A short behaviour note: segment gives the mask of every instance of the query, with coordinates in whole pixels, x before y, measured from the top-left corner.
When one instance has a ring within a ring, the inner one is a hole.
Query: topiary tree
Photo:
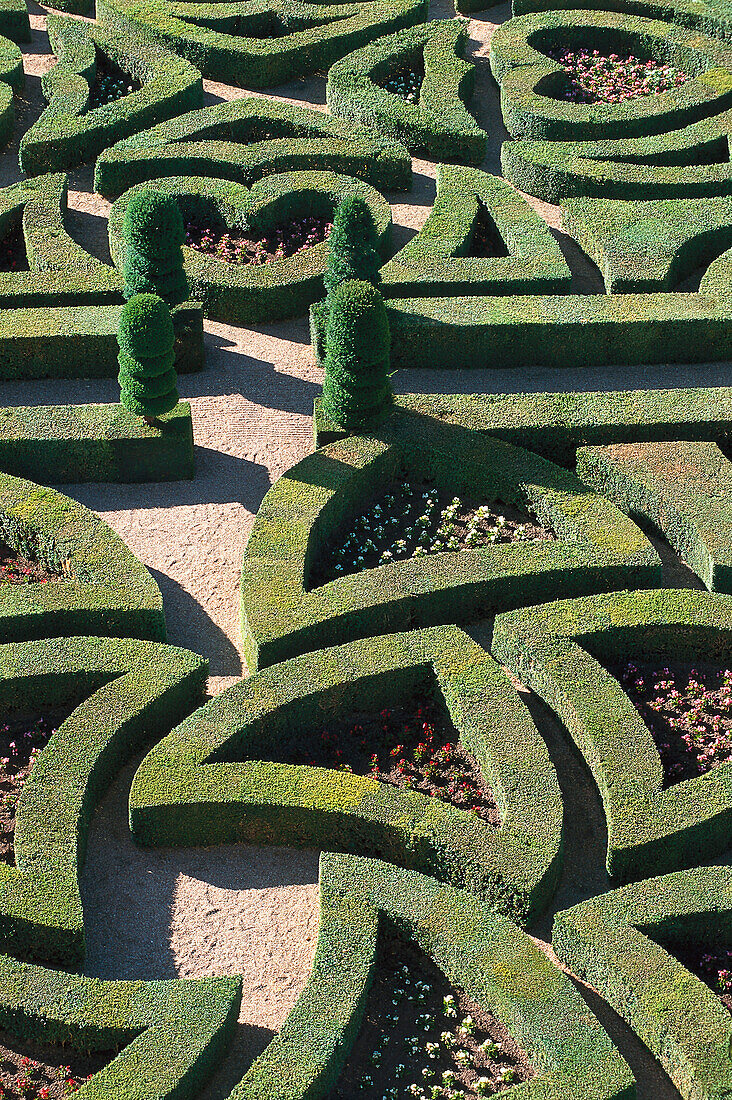
[[[385,304],[379,290],[367,281],[348,280],[335,287],[331,293],[327,327],[327,347],[322,402],[323,412],[337,424],[348,429],[357,428],[384,410],[390,403],[393,397],[389,376],[390,354],[390,334]]]
[[[119,353],[118,357],[121,404],[132,413],[143,418],[150,425],[160,416],[174,408],[178,404],[177,380],[174,364],[174,330],[169,310],[165,302],[157,295],[146,293],[134,296],[123,306],[118,331]]]
[[[182,246],[184,241],[184,227],[178,204],[173,196],[149,189],[142,189],[133,194],[124,213],[122,233],[125,249],[123,270],[124,282],[124,295],[128,300],[138,293],[153,293],[159,295],[170,305],[175,305],[189,298],[189,285],[183,266]]]
[[[336,209],[329,238],[329,253],[328,264],[324,279],[328,303],[335,288],[347,280],[362,280],[377,286],[381,280],[379,272],[382,262],[377,251],[378,238],[371,211],[362,196],[352,195],[343,199]]]

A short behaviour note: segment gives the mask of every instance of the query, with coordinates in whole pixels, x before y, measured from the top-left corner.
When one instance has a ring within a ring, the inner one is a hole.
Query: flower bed
[[[557,47],[546,50],[548,56],[560,64],[567,74],[566,84],[556,98],[578,103],[617,103],[644,96],[661,94],[681,85],[687,80],[686,74],[672,66],[652,60],[643,61],[631,55],[621,56],[617,54],[603,55],[597,50],[580,49],[576,50]]]
[[[140,82],[108,60],[104,55],[98,53],[97,58],[95,79],[90,88],[87,110],[91,110],[119,100],[143,87]]]
[[[305,217],[292,220],[271,230],[259,239],[241,237],[193,222],[187,222],[185,242],[188,247],[227,263],[238,265],[261,265],[300,253],[327,239],[333,224],[325,218]]]
[[[319,572],[315,570],[316,584],[321,584],[335,576],[355,573],[381,565],[443,551],[456,551],[502,543],[529,542],[555,538],[554,534],[514,508],[505,505],[499,513],[491,506],[466,498],[459,498],[425,485],[408,484],[399,480],[391,483],[383,497],[371,509],[360,516]]]
[[[59,581],[64,579],[65,574],[58,574],[50,571],[39,562],[24,557],[18,554],[6,545],[0,542],[0,586],[4,583],[16,584],[45,583]]]
[[[693,954],[688,954],[680,960],[708,985],[718,996],[727,1009],[732,1013],[732,950],[718,949],[708,952],[697,952]]]
[[[409,103],[418,104],[421,89],[425,74],[423,64],[421,67],[415,64],[409,64],[404,66],[385,80],[380,86],[391,93],[399,96]]]
[[[471,258],[486,258],[509,257],[509,252],[492,216],[491,215],[485,202],[478,198],[478,214],[474,226],[469,250],[467,256]]]
[[[497,826],[500,820],[496,804],[474,757],[458,743],[459,737],[444,708],[428,698],[410,706],[392,707],[378,712],[353,714],[346,720],[329,723],[318,740],[309,734],[284,746],[280,758],[285,762],[332,768],[370,776],[384,783],[421,792],[474,814],[482,820]]]
[[[657,745],[663,766],[665,786],[699,776],[732,759],[732,671],[677,664],[660,670],[630,662],[620,674],[622,683],[646,723]]]
[[[0,725],[0,861],[14,866],[14,838],[16,805],[37,756],[45,746],[54,732],[54,723],[47,716],[35,718],[17,719]],[[0,1081],[3,1081],[2,1069],[0,1065]],[[0,1100],[4,1095],[0,1091]]]
[[[21,1041],[11,1032],[0,1030],[0,1100],[59,1100],[79,1090],[91,1076],[109,1062],[111,1057],[99,1054],[80,1055],[63,1048],[25,1040]],[[69,1060],[71,1064],[61,1064],[60,1057]]]
[[[29,266],[24,236],[21,223],[19,222],[7,231],[0,240],[0,272],[29,271]]]
[[[368,996],[363,1023],[351,1053],[331,1095],[332,1100],[351,1100],[356,1095],[368,1100],[446,1100],[494,1095],[533,1076],[527,1057],[502,1024],[451,984],[428,956],[412,942],[406,942],[387,926],[382,936],[376,974]]]

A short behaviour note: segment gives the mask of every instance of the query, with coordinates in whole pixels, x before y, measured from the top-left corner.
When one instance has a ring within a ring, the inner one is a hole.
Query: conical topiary
[[[183,266],[182,246],[184,241],[184,227],[178,204],[173,196],[149,189],[140,189],[133,194],[125,211],[122,227],[122,236],[125,249],[123,271],[125,297],[129,299],[138,293],[153,293],[159,295],[170,305],[175,305],[189,298],[189,285]]]
[[[174,331],[169,309],[158,295],[146,293],[134,296],[123,306],[118,331],[119,353],[118,357],[121,404],[133,414],[142,417],[149,423],[175,407],[178,403],[177,380],[174,364]]]
[[[357,428],[381,412],[390,404],[393,395],[389,379],[390,349],[389,325],[384,301],[378,289],[368,282],[349,280],[334,288],[331,293],[327,327],[327,349],[321,410],[334,422],[347,429]]]
[[[330,302],[330,296],[335,288],[347,280],[364,280],[375,286],[382,281],[379,272],[382,262],[377,251],[378,238],[371,211],[362,196],[346,196],[338,206],[334,215],[333,224],[329,237],[329,254],[327,270],[324,276],[324,283]]]

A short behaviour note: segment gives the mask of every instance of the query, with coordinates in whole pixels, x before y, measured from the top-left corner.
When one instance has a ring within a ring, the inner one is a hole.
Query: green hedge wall
[[[31,41],[31,33],[29,15],[25,0],[0,0],[0,34],[17,43],[26,43]]]
[[[562,803],[555,773],[545,746],[513,687],[493,659],[458,628],[451,626],[366,639],[292,659],[236,684],[204,707],[152,750],[136,774],[130,797],[130,823],[135,841],[145,845],[193,845],[236,842],[320,847],[376,855],[468,887],[522,922],[544,907],[554,891],[561,866]],[[321,734],[324,722],[346,720],[355,711],[377,711],[399,699],[421,701],[434,694],[444,699],[463,744],[478,760],[502,815],[499,829],[440,800],[348,772],[267,761],[289,734]]]
[[[103,25],[127,33],[131,31],[146,40],[174,51],[189,60],[208,78],[250,88],[270,87],[329,67],[334,61],[378,36],[426,21],[427,0],[373,0],[369,3],[313,4],[305,8],[288,0],[253,0],[245,10],[236,3],[198,4],[195,9],[167,0],[97,0],[97,16]]]
[[[207,662],[193,653],[153,642],[80,636],[0,645],[0,698],[6,708],[35,711],[43,707],[76,706],[39,755],[16,806],[15,866],[0,864],[0,933],[5,951],[24,958],[65,967],[81,966],[84,955],[84,922],[77,878],[84,861],[88,827],[96,806],[123,764],[132,756],[184,718],[204,698]]]
[[[484,160],[488,137],[468,111],[475,81],[475,67],[462,59],[468,29],[462,21],[445,20],[431,22],[382,38],[343,58],[329,69],[326,90],[327,104],[333,115],[365,126],[402,143],[413,153],[427,152],[432,157],[479,165]],[[410,64],[424,70],[424,76],[417,103],[411,103],[381,86],[391,76]]]
[[[398,408],[369,436],[354,436],[324,448],[300,462],[271,487],[258,512],[245,553],[241,578],[242,636],[250,668],[267,665],[299,653],[371,634],[447,622],[468,622],[529,602],[623,585],[634,587],[652,585],[660,579],[660,564],[647,538],[614,505],[588,490],[574,475],[529,452],[457,425]],[[426,479],[442,490],[530,508],[558,534],[558,541],[499,545],[405,560],[338,578],[314,589],[310,578],[317,559],[378,496],[393,477]]]
[[[732,767],[725,764],[697,778],[682,781],[664,789],[661,760],[651,734],[631,700],[600,661],[659,660],[661,668],[675,660],[717,662],[726,667],[732,656],[732,598],[690,589],[604,594],[514,611],[496,618],[491,651],[556,711],[582,753],[598,785],[607,818],[608,836],[607,870],[621,882],[676,869],[708,859],[727,848],[732,824]]]
[[[725,39],[732,38],[732,21],[726,0],[584,0],[584,9],[611,11],[660,20],[683,27],[695,29],[704,34]],[[512,10],[514,17],[536,12],[574,7],[574,0],[513,0]],[[470,0],[475,4],[479,0]]]
[[[451,889],[414,872],[402,872],[375,860],[325,853],[321,858],[321,924],[313,973],[306,989],[277,1036],[254,1063],[229,1100],[322,1100],[336,1081],[363,1017],[366,996],[376,965],[379,924],[387,922],[426,951],[452,983],[498,1017],[527,1052],[538,1076],[508,1092],[527,1100],[631,1100],[635,1095],[634,1077],[565,974],[552,965],[532,941],[510,921],[464,891]]]
[[[200,177],[164,178],[131,188],[113,204],[109,220],[110,253],[120,271],[125,261],[121,226],[129,201],[135,193],[148,186],[176,196],[185,220],[191,219],[200,224],[257,239],[280,224],[308,216],[331,218],[338,203],[348,195],[361,195],[369,205],[384,254],[388,251],[391,234],[391,207],[370,185],[330,172],[295,172],[262,178],[249,189],[237,183]],[[259,266],[229,264],[184,246],[185,266],[192,297],[201,300],[205,316],[232,324],[269,322],[306,314],[309,306],[324,293],[322,277],[326,269],[329,247],[326,240],[303,252]]]
[[[0,468],[10,474],[39,481],[48,480],[50,470],[54,484],[94,482],[116,482],[125,483],[173,481],[192,478],[194,474],[194,453],[191,415],[189,403],[180,403],[171,413],[161,418],[156,426],[149,426],[119,405],[19,406],[0,408]]]
[[[24,87],[25,81],[21,51],[15,43],[8,38],[0,36],[0,148],[7,144],[13,134],[15,123],[15,112],[12,93],[21,91]],[[0,18],[0,30],[3,22]],[[0,12],[0,16],[5,13]]]
[[[162,640],[165,636],[162,596],[153,578],[112,529],[91,511],[56,491],[4,473],[0,475],[0,540],[21,554],[36,558],[53,571],[60,572],[68,561],[68,580],[22,585],[4,584],[0,586],[0,639],[7,642],[52,636],[95,633],[139,636]]]
[[[732,496],[732,465],[715,442],[677,442],[621,444],[604,448],[582,448],[577,453],[577,474],[588,484],[614,502],[626,513],[643,515],[661,530],[683,561],[691,567],[710,590],[732,592],[732,520],[728,503]]]
[[[103,149],[129,135],[182,112],[202,106],[203,93],[200,73],[190,64],[165,50],[143,45],[128,34],[115,33],[95,25],[51,13],[48,20],[48,31],[51,45],[59,60],[40,80],[49,105],[41,116],[23,135],[20,145],[20,166],[29,176],[76,166],[93,160]],[[140,90],[115,101],[87,111],[90,87],[94,80],[98,54],[142,82]]]
[[[559,913],[554,920],[553,948],[562,962],[589,982],[620,1014],[665,1068],[684,1100],[722,1100],[732,1093],[732,1026],[729,1013],[712,991],[668,952],[695,949],[721,950],[732,947],[732,873],[729,867],[703,867],[628,886]]]
[[[209,176],[250,186],[264,176],[297,171],[332,171],[352,176],[385,190],[408,190],[411,186],[411,160],[405,147],[360,127],[309,108],[250,95],[185,114],[117,143],[102,153],[95,166],[95,189],[109,197],[117,196],[133,185],[161,176]]]

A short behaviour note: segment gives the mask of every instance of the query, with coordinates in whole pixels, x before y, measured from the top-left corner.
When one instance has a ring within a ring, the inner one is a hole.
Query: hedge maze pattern
[[[732,952],[732,751],[698,774],[668,779],[664,749],[619,668],[732,668],[732,388],[698,385],[694,365],[732,360],[732,18],[718,0],[611,0],[554,6],[547,0],[518,0],[491,42],[490,64],[506,130],[500,176],[485,169],[491,134],[482,124],[467,20],[431,18],[425,0],[355,2],[98,0],[94,22],[87,0],[64,0],[47,21],[55,62],[41,78],[46,107],[24,134],[15,134],[14,94],[23,91],[22,44],[30,40],[29,14],[20,0],[0,0],[0,142],[17,140],[22,178],[0,190],[0,239],[18,233],[28,270],[0,271],[0,382],[116,376],[124,258],[122,219],[132,196],[148,185],[175,197],[185,219],[253,238],[301,216],[329,220],[345,196],[364,197],[377,230],[394,369],[690,364],[685,389],[405,396],[360,434],[346,433],[314,404],[314,449],[265,494],[244,553],[240,587],[241,637],[251,676],[207,700],[205,658],[167,643],[162,595],[152,576],[102,520],[46,483],[174,481],[195,476],[191,409],[185,402],[151,426],[114,404],[0,407],[0,544],[58,577],[57,583],[0,584],[0,699],[5,711],[58,706],[68,714],[39,756],[15,806],[12,861],[0,864],[0,1029],[111,1058],[79,1091],[80,1100],[197,1100],[232,1046],[243,992],[240,978],[127,982],[84,977],[85,929],[79,882],[93,813],[123,765],[138,760],[129,798],[129,829],[138,846],[282,845],[321,849],[319,940],[310,979],[282,1028],[236,1083],[227,1100],[328,1100],[359,1034],[387,926],[426,952],[451,983],[497,1017],[528,1055],[534,1075],[505,1093],[520,1100],[637,1100],[635,1076],[568,975],[535,942],[549,937],[558,960],[624,1018],[685,1100],[732,1097],[732,1016],[693,961],[701,951]],[[495,820],[368,772],[287,758],[290,742],[315,744],[323,723],[425,697],[442,706],[458,749],[471,757],[495,805]],[[203,317],[244,326],[309,315],[315,361],[325,360],[327,241],[261,266],[227,264],[186,246],[183,255],[192,299],[173,310],[177,372],[204,369]],[[552,537],[436,551],[326,577],[327,555],[397,482],[523,514]],[[612,104],[568,101],[558,49],[634,55],[679,67],[687,78],[673,90]],[[587,789],[596,784],[606,825],[606,889],[568,897],[574,794],[544,724],[548,713],[577,751]],[[95,189],[109,201],[110,266],[84,250],[66,224],[70,173],[93,163]],[[412,155],[436,161],[436,197],[421,229],[396,249],[389,197],[412,190]],[[555,204],[565,232],[598,267],[605,293],[577,293],[575,273],[536,202]],[[284,82],[322,73],[323,111],[294,101]],[[98,72],[122,72],[132,89],[115,101],[93,106]],[[203,78],[241,86],[248,94],[204,107]],[[386,86],[407,69],[420,86],[410,102]],[[668,578],[682,560],[687,588]]]

